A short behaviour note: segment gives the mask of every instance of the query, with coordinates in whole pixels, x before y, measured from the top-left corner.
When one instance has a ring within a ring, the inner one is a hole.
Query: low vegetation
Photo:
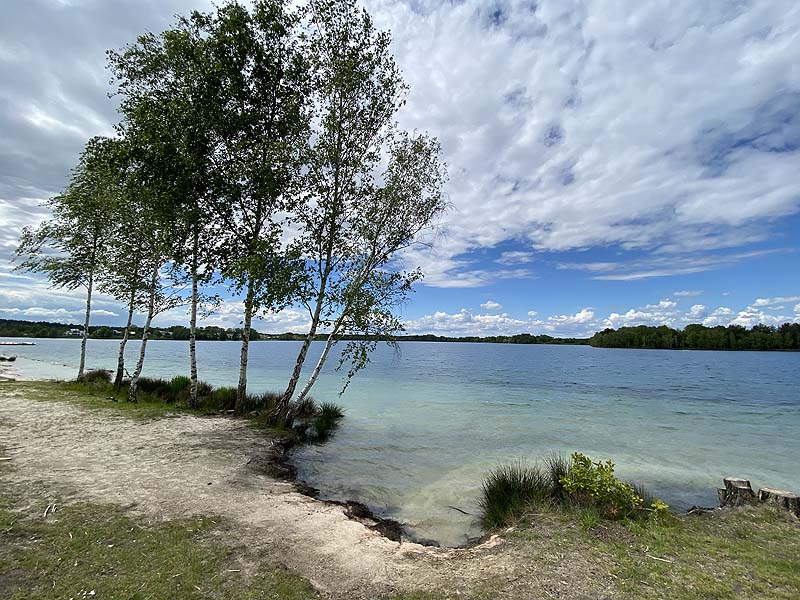
[[[288,599],[295,600],[317,598],[317,594],[306,580],[278,566],[277,557],[259,556],[255,570],[242,568],[241,561],[253,559],[241,550],[225,545],[215,533],[225,525],[220,519],[207,517],[153,522],[130,515],[118,507],[86,503],[53,502],[41,494],[12,495],[5,487],[0,495],[0,597],[9,600],[37,599],[44,600],[111,598],[169,598],[175,600],[210,598]],[[43,518],[44,505],[50,509]]]
[[[490,527],[500,527],[512,523],[527,513],[547,509],[557,509],[580,512],[582,521],[590,525],[601,519],[633,519],[648,518],[652,519],[667,518],[669,514],[668,506],[641,488],[618,480],[614,474],[614,465],[611,461],[593,462],[589,457],[575,452],[569,461],[560,455],[552,455],[542,467],[538,465],[528,466],[521,462],[499,467],[490,472],[483,484],[481,502],[483,522]]]
[[[138,382],[137,403],[127,402],[128,381],[124,380],[120,389],[115,389],[111,383],[111,372],[102,370],[92,370],[85,373],[80,381],[59,383],[61,389],[86,393],[104,405],[118,406],[136,412],[136,408],[142,406],[141,415],[147,417],[159,416],[171,410],[186,411],[204,414],[233,414],[237,398],[237,389],[232,387],[214,387],[204,382],[199,382],[197,408],[189,409],[190,378],[180,375],[171,379],[141,377]],[[343,408],[329,401],[318,405],[309,396],[299,404],[295,426],[287,431],[295,434],[300,442],[325,442],[335,430],[344,416]],[[243,416],[262,426],[277,427],[270,416],[282,395],[270,392],[246,394],[243,404]]]

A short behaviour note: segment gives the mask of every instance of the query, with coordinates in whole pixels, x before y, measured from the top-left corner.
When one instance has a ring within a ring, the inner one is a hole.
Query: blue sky
[[[410,87],[408,102],[398,118],[401,126],[440,137],[451,178],[446,190],[451,206],[440,225],[434,249],[416,248],[401,257],[408,267],[422,266],[427,277],[403,312],[409,331],[448,334],[546,333],[583,336],[607,326],[634,324],[773,324],[800,320],[799,247],[800,213],[800,6],[789,0],[692,2],[469,1],[457,2],[367,0],[378,26],[393,30],[393,49]],[[121,46],[142,31],[164,29],[173,14],[208,5],[192,0],[70,0],[10,0],[0,30],[0,317],[79,321],[81,308],[80,294],[49,290],[42,280],[11,273],[8,263],[21,227],[47,217],[37,204],[58,192],[87,137],[109,133],[116,118],[114,102],[108,98],[104,49]],[[309,319],[298,309],[266,317],[256,326],[263,331],[302,330]],[[231,298],[207,323],[235,326],[241,318],[241,303]],[[96,322],[119,323],[122,310],[110,299],[100,297]],[[183,322],[182,313],[161,316],[161,324]]]

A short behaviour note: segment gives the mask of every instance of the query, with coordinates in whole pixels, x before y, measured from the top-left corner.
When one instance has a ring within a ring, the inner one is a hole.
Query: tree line
[[[617,348],[684,349],[709,350],[800,350],[800,323],[786,323],[778,327],[759,324],[749,329],[739,325],[709,327],[699,324],[687,325],[682,331],[665,326],[654,327],[650,326],[623,327],[616,330],[609,328],[597,333],[588,340],[592,347]]]
[[[285,390],[271,418],[288,423],[314,383],[333,346],[347,336],[364,336],[344,344],[339,365],[347,367],[347,380],[366,365],[378,339],[389,340],[403,328],[396,314],[422,275],[419,269],[404,269],[397,254],[423,239],[427,242],[446,203],[441,189],[446,178],[438,141],[425,133],[401,131],[395,119],[408,91],[390,50],[390,34],[376,29],[369,14],[352,0],[310,0],[301,6],[287,0],[256,0],[252,5],[230,0],[211,10],[180,16],[166,32],[141,34],[135,42],[107,53],[113,94],[120,101],[116,136],[89,139],[64,191],[47,202],[53,216],[38,227],[24,229],[17,252],[18,269],[45,273],[53,286],[85,290],[86,300],[78,377],[83,377],[94,293],[99,290],[124,304],[128,316],[119,347],[115,385],[120,386],[125,370],[124,353],[136,312],[144,315],[138,359],[130,377],[129,399],[134,401],[156,315],[188,306],[190,405],[197,405],[197,319],[216,310],[221,299],[210,291],[222,286],[243,299],[239,379],[235,411],[240,412],[246,396],[248,352],[254,318],[292,306],[306,308],[310,320]],[[312,340],[322,333],[326,341],[309,381],[297,392]]]
[[[75,332],[83,333],[83,325],[38,321],[31,321],[7,319],[0,319],[0,337],[53,338],[70,338],[75,337]],[[203,326],[195,328],[195,339],[199,341],[214,341],[241,340],[242,328],[225,328],[217,326]],[[186,326],[175,325],[166,327],[150,328],[149,339],[160,339],[188,341],[191,334],[190,328]],[[122,327],[102,325],[89,325],[88,335],[90,339],[122,339],[124,331]],[[251,328],[250,340],[266,339],[265,335]],[[129,335],[141,335],[143,329],[132,324],[128,331]]]

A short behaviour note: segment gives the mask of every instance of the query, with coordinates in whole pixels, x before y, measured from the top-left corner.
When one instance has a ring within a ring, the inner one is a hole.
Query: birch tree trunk
[[[132,292],[128,308],[128,313],[127,322],[123,333],[123,337],[120,343],[118,356],[117,367],[114,383],[114,389],[119,391],[124,375],[124,352],[128,340],[134,312],[135,292]]]
[[[151,323],[155,312],[155,300],[158,269],[155,269],[151,281],[150,297],[148,305],[148,309],[147,318],[143,330],[139,355],[136,367],[131,379],[128,395],[129,402],[137,402],[137,393],[138,381],[142,371],[145,358],[146,346],[148,340]]]
[[[323,351],[309,379],[298,396],[296,402],[298,404],[302,402],[316,381],[328,356],[330,350],[334,342],[334,335],[332,332],[328,337]]]
[[[197,316],[198,294],[198,247],[199,243],[197,230],[195,228],[193,243],[192,268],[192,284],[191,307],[189,342],[190,366],[190,384],[189,407],[193,408],[197,406],[197,399],[198,377],[196,355],[196,332]]]
[[[253,308],[254,292],[254,283],[252,277],[248,278],[247,293],[245,301],[245,310],[243,326],[239,378],[236,401],[234,409],[235,414],[241,414],[246,396],[247,380],[247,370],[249,346]]]
[[[77,379],[81,380],[84,375],[87,341],[89,333],[89,329],[91,306],[94,278],[94,273],[93,270],[89,273],[87,288],[87,295],[85,313],[85,317],[82,338],[78,374]]]
[[[323,303],[325,296],[325,282],[323,282],[318,297],[309,332],[306,337],[297,358],[296,363],[294,368],[286,390],[276,406],[274,414],[278,420],[285,420],[288,416],[288,409],[290,405],[301,374],[303,365],[309,348],[314,338],[319,322]]]

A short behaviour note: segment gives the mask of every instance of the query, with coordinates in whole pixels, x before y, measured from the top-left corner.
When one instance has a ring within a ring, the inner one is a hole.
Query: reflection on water
[[[794,460],[800,453],[800,394],[796,386],[800,363],[799,353],[665,351],[594,349],[588,347],[467,344],[402,343],[400,355],[382,347],[340,400],[341,377],[330,369],[324,372],[313,393],[317,399],[340,401],[348,413],[338,433],[326,445],[303,448],[294,455],[301,476],[328,497],[356,499],[405,524],[414,535],[456,545],[481,532],[474,518],[453,508],[476,514],[481,477],[497,463],[522,458],[532,462],[552,452],[579,452],[616,462],[620,477],[645,483],[673,506],[714,505],[716,487],[727,474],[750,478],[755,486],[766,485],[800,491],[800,474]],[[16,347],[17,367],[26,377],[74,377],[79,340],[43,340],[35,347]],[[299,345],[292,342],[259,342],[251,344],[249,382],[253,391],[278,390],[285,384]],[[216,385],[236,385],[238,345],[232,342],[199,342],[200,377]],[[185,342],[149,341],[145,375],[168,376],[187,372],[188,355]],[[90,340],[88,367],[114,367],[116,341]],[[138,347],[134,342],[128,350],[131,362]],[[315,363],[313,347],[308,369]]]

